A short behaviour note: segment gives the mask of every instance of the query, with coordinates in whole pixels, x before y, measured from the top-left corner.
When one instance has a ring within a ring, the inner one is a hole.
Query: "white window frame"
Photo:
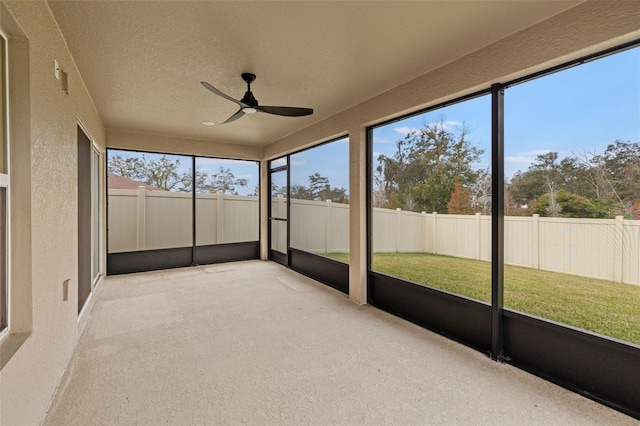
[[[103,182],[102,164],[104,156],[104,151],[99,148],[95,143],[92,137],[92,156],[91,167],[92,185],[91,190],[92,204],[91,208],[92,228],[92,251],[97,249],[97,270],[94,270],[94,257],[96,253],[92,252],[92,294],[95,289],[100,279],[103,275],[103,220],[103,212],[104,206],[102,194]],[[98,178],[97,186],[98,190],[96,194],[94,190],[95,186],[94,178],[97,172]],[[97,211],[95,211],[96,201],[97,196]],[[97,156],[97,165],[96,162],[96,154]]]
[[[91,291],[81,310],[78,314],[77,320],[79,324],[82,323],[86,315],[93,303],[94,296],[103,276],[103,262],[104,256],[102,248],[103,247],[104,223],[103,219],[104,203],[102,188],[103,186],[103,176],[101,172],[101,167],[104,156],[104,151],[97,145],[93,135],[78,115],[77,120],[77,124],[91,142],[91,252]],[[96,165],[97,166],[99,175],[98,194],[94,194],[94,183],[93,178]],[[94,251],[96,247],[95,242],[97,236],[99,245],[98,250],[98,270],[94,272]],[[94,204],[94,196],[98,197],[98,212],[95,211]],[[98,222],[98,236],[93,232],[96,219]],[[94,154],[98,154],[98,165],[94,164]]]
[[[4,159],[6,166],[6,173],[0,173],[0,187],[5,189],[5,239],[4,243],[5,247],[4,251],[6,256],[4,260],[5,268],[5,295],[6,311],[5,313],[7,325],[4,329],[0,331],[0,341],[4,340],[10,334],[11,328],[11,319],[12,315],[11,308],[12,303],[11,268],[11,225],[10,214],[11,210],[10,189],[10,127],[9,118],[10,114],[9,109],[9,69],[8,53],[9,47],[8,38],[4,32],[0,28],[0,36],[4,42],[4,55],[0,59],[3,63],[4,73],[4,78],[2,82],[4,99],[0,99],[0,102],[4,101],[4,108],[3,112],[4,116],[0,119],[4,119],[4,129],[3,142],[4,146],[0,146],[0,149],[4,149]]]

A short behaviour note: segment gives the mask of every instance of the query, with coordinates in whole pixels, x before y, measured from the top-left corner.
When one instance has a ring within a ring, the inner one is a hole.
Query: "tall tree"
[[[625,142],[618,140],[609,145],[603,154],[604,165],[610,177],[610,183],[617,197],[618,205],[621,212],[629,217],[640,219],[636,214],[637,209],[635,208],[640,202],[640,143]]]
[[[221,193],[225,194],[235,192],[237,187],[243,187],[247,186],[248,180],[245,178],[236,178],[230,168],[224,168],[221,166],[218,171],[210,174],[208,180],[205,185],[205,189],[209,192],[214,193]]]
[[[511,180],[511,193],[514,200],[521,204],[528,204],[535,201],[541,196],[549,191],[549,185],[562,187],[563,180],[557,152],[549,152],[547,153],[538,155],[530,167],[525,172],[517,171]]]
[[[478,176],[475,182],[469,185],[470,203],[472,208],[475,213],[480,213],[484,215],[488,215],[491,214],[492,200],[492,184],[491,173],[489,169],[482,170],[478,170]]]
[[[221,166],[218,172],[209,173],[204,168],[196,168],[196,193],[219,193],[228,194],[236,192],[238,187],[244,187],[248,185],[248,180],[244,178],[236,178],[230,168],[225,168]],[[188,192],[191,191],[191,175],[188,173],[188,178],[184,185],[184,190]],[[254,191],[257,191],[257,186]]]
[[[159,189],[169,191],[188,192],[192,191],[193,177],[191,171],[181,171],[180,159],[171,159],[164,155],[159,158],[150,158],[144,155],[137,157],[124,157],[118,154],[110,158],[108,164],[109,172],[133,180],[151,185]],[[236,178],[230,168],[220,167],[219,171],[212,173],[200,168],[195,170],[196,186],[196,193],[232,193],[239,187],[245,187],[249,181],[244,178]]]
[[[378,165],[374,174],[373,173],[372,191],[371,202],[373,207],[377,207],[382,208],[386,207],[389,201],[385,190],[385,185],[384,177],[382,173],[382,167]]]
[[[568,216],[578,213],[570,213],[567,204],[572,198],[565,196],[564,205],[557,203],[557,192],[562,191],[588,199],[590,203],[596,206],[595,213],[580,208],[574,209],[590,215],[583,217],[601,217],[603,209],[607,211],[606,217],[620,214],[630,218],[640,219],[637,207],[640,203],[640,144],[616,140],[606,148],[604,152],[588,151],[558,160],[558,153],[552,152],[538,156],[532,165],[524,172],[519,171],[513,177],[508,188],[514,207],[521,205],[534,206],[535,211],[541,211],[534,205],[542,200],[543,195],[548,195],[543,204],[547,205],[545,214]],[[575,198],[576,203],[581,203],[583,198]]]
[[[454,183],[458,182],[465,187],[476,182],[479,172],[473,167],[484,151],[472,145],[468,138],[469,130],[466,124],[452,130],[442,120],[435,123],[425,124],[423,128],[407,134],[405,138],[396,142],[396,153],[391,157],[381,155],[378,160],[385,178],[385,186],[389,207],[397,206],[408,210],[445,211],[454,188]]]
[[[321,199],[323,194],[330,189],[330,185],[328,177],[322,176],[317,172],[308,177],[309,181],[308,191],[311,197]]]
[[[294,199],[309,200],[313,200],[314,198],[307,187],[303,185],[293,184],[295,185],[291,185],[291,198]]]
[[[286,198],[287,194],[288,189],[286,185],[282,186],[277,185],[274,181],[271,184],[271,196],[276,197],[281,196]]]
[[[124,157],[118,154],[108,159],[108,168],[109,172],[126,178],[146,183],[146,163],[145,156],[139,157]]]
[[[191,173],[180,173],[180,159],[173,160],[164,155],[159,158],[150,158],[143,155],[139,157],[124,157],[118,154],[110,158],[108,166],[109,172],[124,177],[151,185],[159,189],[170,191],[185,191],[190,181],[191,177]]]
[[[196,177],[196,193],[205,193],[210,192],[205,189],[207,184],[208,176],[207,172],[197,167],[195,175]],[[186,192],[191,192],[192,188],[192,177],[190,173],[185,173],[183,177],[183,186],[182,190]]]
[[[329,200],[341,203],[348,203],[347,190],[344,188],[332,187],[328,178],[322,175],[318,172],[316,172],[308,177],[309,185],[307,186],[296,184],[291,186],[291,197],[299,199],[314,200],[324,201]]]
[[[447,204],[447,214],[462,214],[466,215],[475,213],[471,207],[470,198],[469,192],[458,182],[454,182],[454,188],[451,194],[450,200]]]

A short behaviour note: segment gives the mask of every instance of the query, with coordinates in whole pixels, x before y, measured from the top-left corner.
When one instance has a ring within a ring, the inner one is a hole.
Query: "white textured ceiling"
[[[252,145],[265,145],[390,89],[464,55],[576,5],[578,1],[290,1],[50,1],[49,4],[106,127],[114,129]],[[258,113],[228,124],[205,127],[201,123],[205,120],[221,123],[237,110],[237,105],[212,94],[199,84],[204,80],[237,100],[243,96],[246,86],[239,76],[244,71],[258,75],[251,89],[261,105],[295,106],[315,108],[313,116],[293,118]]]

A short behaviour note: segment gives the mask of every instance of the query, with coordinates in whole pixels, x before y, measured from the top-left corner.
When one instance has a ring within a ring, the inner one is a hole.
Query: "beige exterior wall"
[[[506,80],[639,37],[640,1],[589,1],[553,18],[430,72],[418,78],[261,149],[260,148],[105,130],[46,3],[39,1],[2,1],[1,19],[8,22],[15,18],[14,44],[28,46],[28,65],[25,57],[21,66],[24,73],[15,77],[29,94],[26,107],[30,118],[23,117],[22,127],[14,129],[23,139],[13,151],[26,169],[12,171],[12,191],[21,195],[15,197],[12,213],[21,230],[13,235],[14,286],[24,287],[22,306],[32,305],[30,311],[22,314],[19,326],[29,337],[0,371],[0,424],[37,424],[43,419],[49,403],[75,348],[81,329],[77,314],[77,247],[76,126],[80,118],[100,147],[109,147],[227,157],[256,160],[273,158],[339,135],[349,134],[351,163],[350,182],[351,203],[350,207],[351,299],[359,303],[366,301],[365,260],[364,126],[487,87],[492,83]],[[69,75],[70,92],[65,96],[53,74],[54,58]],[[262,203],[262,256],[266,256],[266,203]],[[62,283],[69,278],[71,284],[69,301],[62,301]],[[265,199],[268,191],[264,187],[260,192]]]
[[[107,129],[106,134],[106,142],[108,148],[113,148],[155,152],[178,154],[185,154],[216,157],[259,161],[262,156],[262,148],[260,147],[199,140],[178,138],[169,136],[154,135],[114,130]]]
[[[0,13],[3,24],[9,27],[10,45],[26,47],[27,57],[18,59],[23,62],[10,64],[11,82],[19,81],[20,96],[12,91],[11,95],[22,108],[10,110],[20,122],[12,122],[12,193],[13,245],[12,291],[23,298],[12,306],[17,328],[11,330],[24,333],[26,339],[0,371],[0,425],[38,424],[43,418],[49,403],[70,360],[81,330],[77,310],[77,126],[80,119],[100,147],[104,147],[104,127],[47,5],[43,2],[8,1],[2,3]],[[54,78],[54,59],[58,61],[61,69],[68,73],[69,94],[62,93],[60,81]],[[63,301],[63,281],[70,280],[68,301]],[[7,346],[12,337],[2,342],[3,357],[15,351]],[[25,107],[30,116],[20,117]]]

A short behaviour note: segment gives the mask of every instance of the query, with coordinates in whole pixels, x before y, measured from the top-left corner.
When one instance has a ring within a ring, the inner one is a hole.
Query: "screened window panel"
[[[505,248],[504,301],[505,307],[640,345],[640,268],[639,264],[640,202],[640,48],[634,48],[510,87],[505,92],[505,173],[507,180],[505,203]]]
[[[371,194],[372,210],[372,270],[419,284],[490,303],[491,295],[491,95],[484,95],[441,108],[433,110],[373,129],[372,149],[373,157]]]
[[[192,245],[192,197],[191,190],[192,180],[191,157],[177,155],[108,150],[108,163],[109,173],[107,178],[109,199],[109,253],[187,247]]]
[[[349,147],[347,137],[307,149],[291,156],[290,163],[291,204],[290,209],[290,237],[291,247],[345,262],[349,261],[349,197],[348,193],[349,175]]]
[[[259,237],[259,210],[258,187],[259,167],[256,162],[249,161],[196,157],[196,242],[198,246],[215,244],[257,241]]]

